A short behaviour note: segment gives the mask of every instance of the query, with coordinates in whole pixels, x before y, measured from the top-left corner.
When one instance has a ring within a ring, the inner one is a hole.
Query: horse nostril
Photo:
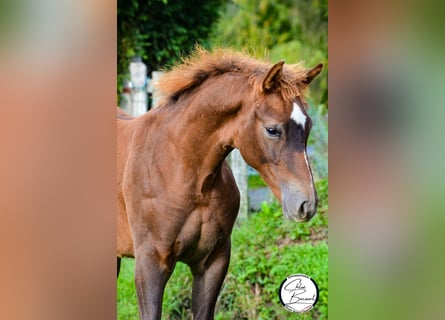
[[[303,201],[300,206],[298,210],[298,214],[300,218],[301,219],[306,220],[308,213],[308,201]]]

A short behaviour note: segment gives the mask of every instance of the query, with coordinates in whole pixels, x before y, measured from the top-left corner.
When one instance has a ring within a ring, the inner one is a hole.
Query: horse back
[[[136,118],[124,112],[121,108],[117,107],[117,119],[124,120],[131,120]]]

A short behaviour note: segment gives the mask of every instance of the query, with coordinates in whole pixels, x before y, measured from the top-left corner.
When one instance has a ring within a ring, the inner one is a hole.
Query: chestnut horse
[[[135,280],[141,319],[160,319],[164,288],[178,260],[190,266],[193,277],[192,310],[195,319],[213,319],[216,301],[229,265],[232,229],[238,212],[240,196],[231,171],[224,158],[235,148],[239,149],[246,162],[258,171],[281,203],[285,218],[307,222],[316,212],[317,196],[306,152],[306,146],[311,124],[303,97],[304,90],[322,68],[321,64],[309,70],[299,65],[284,65],[283,61],[271,65],[228,50],[206,51],[199,48],[191,58],[184,59],[183,63],[164,75],[158,85],[163,97],[158,107],[137,118],[118,113],[117,127],[118,133],[118,194],[117,241],[118,269],[121,257],[135,257]]]

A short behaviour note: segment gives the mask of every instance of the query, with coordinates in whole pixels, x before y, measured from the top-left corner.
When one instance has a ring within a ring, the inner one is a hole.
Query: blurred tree
[[[308,65],[314,65],[320,62],[327,63],[327,29],[328,9],[327,0],[285,0],[281,1],[267,0],[231,0],[227,5],[224,14],[219,21],[212,34],[212,45],[217,46],[230,46],[237,49],[247,50],[252,54],[260,58],[268,57],[272,61],[283,59],[288,63],[295,63],[303,60]],[[311,89],[311,98],[318,103],[327,104],[327,76],[317,78]]]
[[[207,40],[213,23],[219,17],[219,10],[228,0],[118,0],[117,5],[118,20],[117,29],[118,40],[117,49],[118,88],[120,89],[123,76],[128,73],[128,66],[131,58],[136,55],[141,56],[146,64],[149,72],[174,63],[180,56],[187,54],[197,42],[202,46],[208,46]]]

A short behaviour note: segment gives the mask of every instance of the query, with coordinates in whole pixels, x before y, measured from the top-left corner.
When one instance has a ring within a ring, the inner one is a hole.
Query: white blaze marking
[[[291,118],[298,124],[305,128],[306,120],[307,117],[306,116],[303,112],[300,105],[295,102],[293,104],[293,110],[291,114]]]
[[[305,127],[307,116],[303,113],[302,108],[298,103],[294,102],[293,105],[293,110],[291,114],[291,118],[299,125],[301,125],[304,129]],[[315,190],[313,179],[312,171],[307,157],[307,153],[305,149],[304,152],[304,157],[307,167],[309,173],[312,190]]]
[[[306,163],[310,178],[311,187],[314,193],[315,188],[314,184],[313,179],[312,171],[308,160],[306,150],[304,150],[304,158]]]

